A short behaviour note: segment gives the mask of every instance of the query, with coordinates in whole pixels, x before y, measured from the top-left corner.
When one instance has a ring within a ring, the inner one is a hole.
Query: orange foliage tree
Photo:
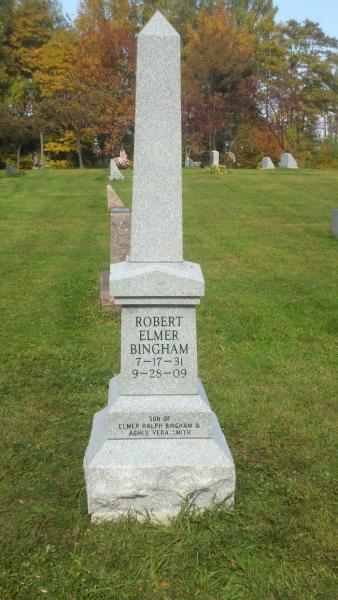
[[[251,62],[254,50],[254,37],[245,26],[237,26],[232,16],[219,5],[211,16],[204,10],[200,10],[197,28],[190,27],[188,31],[188,40],[186,49],[183,74],[184,78],[183,110],[184,114],[184,133],[189,143],[191,136],[190,132],[194,131],[195,139],[203,139],[205,147],[222,149],[227,135],[241,115],[251,107],[253,92]]]

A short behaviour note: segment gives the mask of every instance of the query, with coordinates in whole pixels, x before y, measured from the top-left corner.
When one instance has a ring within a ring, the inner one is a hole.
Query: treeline
[[[210,0],[82,0],[74,24],[64,18],[57,0],[0,0],[0,163],[14,162],[25,167],[31,166],[33,153],[38,152],[42,162],[54,166],[96,166],[106,164],[109,157],[118,155],[122,144],[132,159],[136,49],[135,35],[157,9],[161,10],[181,34],[183,61],[183,131],[184,153],[196,160],[207,161],[211,149],[220,150],[222,163],[235,156],[237,166],[256,167],[261,157],[267,155],[277,162],[283,150],[292,152],[302,165],[321,167],[338,167],[338,41],[326,35],[317,24],[307,20],[302,23],[291,20],[284,24],[276,24],[276,10],[272,0],[228,0],[221,2]]]

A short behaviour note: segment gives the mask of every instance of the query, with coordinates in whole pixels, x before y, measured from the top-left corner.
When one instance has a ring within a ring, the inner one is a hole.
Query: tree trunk
[[[40,157],[41,167],[45,166],[44,165],[44,135],[43,131],[40,131]]]
[[[82,168],[84,167],[83,162],[81,145],[80,132],[77,131],[76,133],[75,131],[77,149],[79,161],[79,167]]]
[[[22,143],[19,143],[19,145],[17,151],[17,169],[20,169],[20,165],[21,153]]]

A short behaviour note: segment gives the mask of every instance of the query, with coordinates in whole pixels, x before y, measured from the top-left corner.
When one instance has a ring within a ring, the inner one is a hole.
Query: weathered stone
[[[107,186],[107,209],[109,210],[113,208],[124,208],[124,204],[123,203],[116,192],[109,183]]]
[[[219,164],[219,152],[215,150],[212,150],[210,154],[210,166],[218,166]]]
[[[136,171],[133,184],[133,209],[130,259],[110,265],[110,293],[122,308],[121,353],[121,374],[111,380],[107,408],[96,415],[84,463],[89,510],[93,521],[118,518],[129,511],[140,519],[146,514],[163,522],[178,514],[187,497],[198,510],[222,503],[232,506],[235,487],[235,469],[231,454],[198,377],[197,365],[196,306],[204,292],[204,279],[199,265],[182,260],[180,98],[180,47],[178,35],[160,13],[156,13],[138,37],[138,53],[135,152]]]
[[[123,207],[117,208],[111,208],[111,241],[110,264],[118,262],[125,261],[130,251],[130,236],[131,214],[128,208]]]
[[[118,168],[114,159],[111,159],[110,162],[110,173],[109,180],[124,180],[124,176]]]
[[[334,209],[332,213],[332,232],[337,238],[338,236],[338,209]]]
[[[95,415],[91,437],[86,453],[84,462],[88,502],[88,510],[91,514],[93,522],[115,520],[131,512],[139,521],[149,517],[154,521],[169,523],[171,518],[177,516],[186,498],[197,510],[220,505],[233,506],[235,483],[235,469],[231,453],[215,416],[213,414],[213,437],[206,439],[108,439],[108,428],[107,407]]]
[[[275,166],[270,157],[263,157],[261,163],[261,168],[264,169],[275,169]]]
[[[281,168],[298,169],[298,166],[292,154],[288,153],[283,153],[280,160],[279,167]]]
[[[111,209],[111,236],[110,259],[110,264],[121,261],[125,261],[130,252],[130,217],[131,217],[129,209],[122,206],[122,207]],[[105,271],[101,273],[100,280],[100,304],[102,309],[108,311],[115,310],[120,310],[120,308],[115,302],[109,290],[109,271]]]

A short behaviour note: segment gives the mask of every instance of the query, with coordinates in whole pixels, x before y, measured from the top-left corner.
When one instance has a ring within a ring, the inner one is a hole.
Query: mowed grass
[[[199,516],[185,509],[171,527],[137,522],[130,517],[116,524],[91,525],[87,510],[82,465],[94,413],[106,404],[108,379],[119,371],[119,315],[107,315],[98,308],[98,275],[108,267],[110,225],[106,205],[107,170],[31,172],[15,179],[0,175],[1,245],[1,392],[0,439],[0,596],[1,600],[52,598],[60,599],[169,600],[334,600],[337,596],[335,573],[336,542],[335,521],[336,460],[338,240],[330,234],[332,209],[338,206],[338,172],[294,171],[234,171],[226,176],[211,176],[206,170],[184,171],[184,228],[185,258],[201,263],[206,281],[206,295],[198,309],[199,371],[235,458],[238,479],[234,512],[213,509]],[[129,206],[131,199],[131,172],[124,181],[116,183],[115,188]]]

